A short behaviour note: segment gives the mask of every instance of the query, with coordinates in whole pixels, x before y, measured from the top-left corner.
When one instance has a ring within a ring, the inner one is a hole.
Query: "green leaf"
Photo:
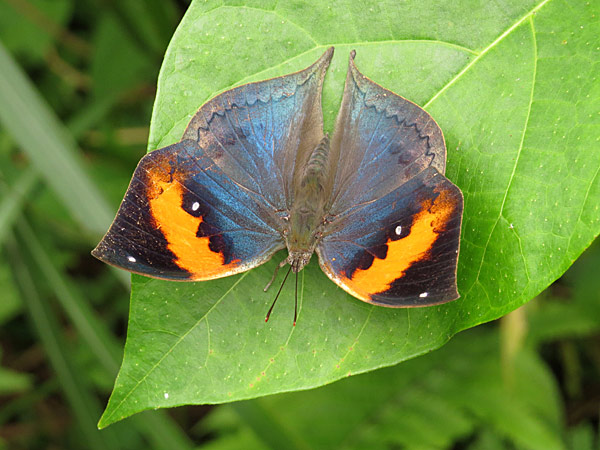
[[[310,391],[284,394],[218,407],[206,422],[207,431],[218,435],[213,448],[227,448],[226,444],[234,435],[244,443],[244,447],[257,448],[246,431],[249,425],[266,448],[288,448],[287,442],[293,439],[298,448],[377,449],[401,448],[412,449],[429,449],[452,448],[459,442],[469,441],[480,434],[485,435],[492,431],[518,448],[541,449],[564,447],[561,435],[561,410],[556,400],[559,396],[558,388],[553,382],[552,373],[533,352],[523,351],[518,356],[514,374],[515,385],[505,383],[502,377],[499,343],[495,329],[464,332],[439,351],[395,367],[343,380],[333,385]],[[287,430],[288,438],[274,443],[275,435],[267,435],[255,423],[261,421],[262,416],[278,421],[276,427]],[[231,412],[237,412],[240,404],[254,411],[253,420],[235,420]],[[513,448],[509,444],[499,448]]]
[[[32,376],[29,374],[17,372],[0,366],[0,395],[8,395],[31,390],[33,383]],[[0,357],[2,356],[0,352]]]
[[[29,374],[20,373],[15,371],[0,367],[0,395],[8,395],[25,391],[30,390],[33,385],[31,377]]]
[[[467,1],[454,2],[443,10],[428,1],[383,1],[366,8],[348,0],[339,2],[214,2],[193,2],[169,45],[161,72],[150,134],[149,149],[177,142],[196,109],[212,96],[237,84],[288,73],[309,65],[331,44],[337,50],[325,82],[323,106],[326,126],[330,131],[340,101],[349,51],[356,48],[358,68],[373,80],[427,108],[443,129],[448,147],[448,175],[464,192],[465,206],[458,274],[460,299],[449,304],[422,309],[394,310],[362,304],[333,285],[320,271],[315,261],[301,274],[299,322],[292,328],[293,288],[286,288],[268,325],[263,319],[274,294],[261,292],[283,254],[254,271],[212,282],[180,284],[134,277],[128,334],[124,362],[100,427],[144,409],[192,403],[218,403],[319,386],[347,376],[400,362],[439,347],[458,331],[495,319],[528,301],[561,275],[600,232],[600,152],[596,152],[600,131],[600,84],[596,80],[600,61],[596,38],[600,33],[600,4],[559,0],[490,2],[476,9]]]
[[[569,444],[569,449],[576,450],[592,450],[598,447],[594,445],[594,431],[593,427],[588,424],[580,424],[570,431],[568,438]]]
[[[539,307],[530,312],[528,319],[531,327],[528,337],[529,341],[534,345],[547,341],[553,341],[578,337],[592,336],[600,331],[600,279],[597,274],[600,266],[600,242],[596,241],[576,262],[562,278],[563,283],[569,287],[569,293],[568,298],[560,298],[544,295],[538,303]]]

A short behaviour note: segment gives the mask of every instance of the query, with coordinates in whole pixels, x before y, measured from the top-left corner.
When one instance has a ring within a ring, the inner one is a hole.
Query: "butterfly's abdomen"
[[[330,146],[329,137],[326,135],[312,153],[304,171],[303,183],[318,182],[322,185],[325,175],[328,171],[329,154]]]

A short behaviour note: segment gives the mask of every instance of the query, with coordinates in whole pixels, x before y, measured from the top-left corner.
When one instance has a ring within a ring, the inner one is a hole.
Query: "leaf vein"
[[[141,384],[145,382],[148,377],[162,362],[202,321],[206,319],[213,309],[215,309],[226,296],[247,276],[249,272],[245,272],[231,286],[215,303],[194,325],[177,340],[169,350],[165,352],[163,356],[150,368],[144,376],[140,379],[136,383],[116,406],[112,410],[111,414],[107,416],[104,422],[111,423],[111,419],[131,395]]]
[[[350,353],[350,352],[354,350],[354,346],[356,346],[366,327],[375,308],[375,306],[372,306],[358,334],[352,341],[351,345],[346,353],[340,360],[338,364],[340,367],[343,362],[344,362],[346,358]]]
[[[503,216],[504,209],[509,192],[511,188],[519,161],[521,156],[530,118],[535,88],[537,73],[537,54],[538,54],[535,30],[532,18],[530,16],[529,20],[532,33],[533,51],[533,57],[534,61],[531,90],[527,113],[519,146],[513,167],[500,207],[499,215],[490,232],[483,251],[477,274],[475,278],[475,282],[479,282],[479,279],[491,238],[500,220]],[[525,270],[529,281],[529,277],[526,263],[525,265]],[[474,283],[466,294],[468,294],[474,285]]]
[[[425,109],[433,103],[434,101],[457,81],[487,53],[497,45],[523,23],[531,17],[535,13],[541,9],[544,5],[551,0],[544,0],[531,10],[506,30],[488,46],[483,50],[453,78],[426,103],[423,107]]]

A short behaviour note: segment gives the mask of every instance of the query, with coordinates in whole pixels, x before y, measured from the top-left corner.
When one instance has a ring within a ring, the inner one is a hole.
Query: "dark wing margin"
[[[373,304],[391,307],[415,307],[432,305],[450,301],[459,297],[456,285],[456,273],[463,206],[462,192],[434,168],[429,167],[387,195],[371,203],[357,207],[334,219],[317,249],[322,270],[337,284],[355,297]]]
[[[382,87],[360,73],[354,62],[355,52],[351,51],[342,103],[336,120],[335,131],[331,141],[332,165],[338,169],[329,189],[331,193],[330,211],[332,215],[340,214],[350,207],[378,199],[392,191],[428,167],[435,167],[440,174],[445,173],[446,149],[442,132],[432,117],[422,108],[402,97]]]
[[[160,279],[175,280],[208,280],[244,271],[263,263],[284,246],[280,233],[272,227],[271,218],[263,214],[264,205],[230,180],[202,151],[194,141],[183,141],[147,154],[139,163],[114,221],[107,233],[91,254],[109,264],[137,273]]]

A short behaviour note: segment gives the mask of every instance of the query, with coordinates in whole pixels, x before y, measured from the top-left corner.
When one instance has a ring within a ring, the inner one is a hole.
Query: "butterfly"
[[[321,96],[325,74],[334,53],[331,47],[310,67],[292,74],[236,87],[220,94],[205,103],[192,118],[179,142],[149,153],[140,160],[111,228],[91,254],[105,262],[135,273],[159,279],[197,281],[214,279],[246,271],[266,262],[278,251],[287,247],[288,255],[278,267],[287,266],[297,276],[316,250],[322,270],[336,284],[355,297],[368,303],[389,307],[416,307],[442,303],[457,299],[456,273],[463,205],[462,191],[445,177],[446,149],[442,131],[430,115],[417,105],[376,84],[358,71],[351,51],[341,106],[331,138],[323,130]]]

